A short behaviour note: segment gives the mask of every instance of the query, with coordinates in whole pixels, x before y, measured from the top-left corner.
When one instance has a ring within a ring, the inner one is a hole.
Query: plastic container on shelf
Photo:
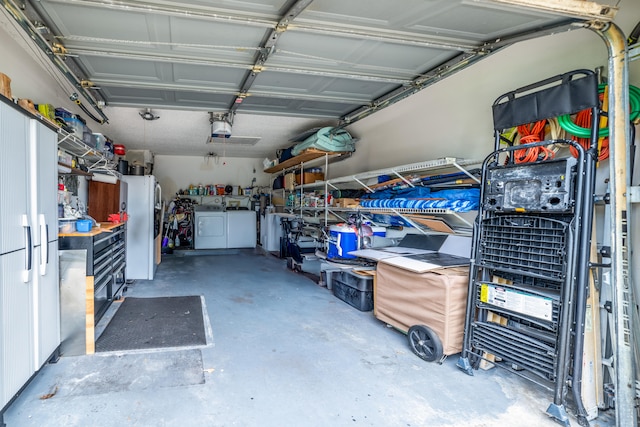
[[[71,130],[71,133],[78,138],[78,139],[83,140],[84,128],[85,127],[79,119],[75,118],[65,118],[64,120],[65,122]]]
[[[114,158],[114,152],[113,141],[105,137],[105,143],[103,151],[103,154],[106,159],[110,160]]]
[[[93,145],[98,151],[104,151],[106,139],[105,138],[101,133],[92,133],[92,137]]]
[[[67,166],[72,166],[72,164],[73,156],[65,151],[61,149],[58,149],[58,162],[63,164]]]
[[[58,227],[59,225],[58,232],[61,233],[71,233],[75,231],[76,229],[75,224],[77,219],[75,218],[59,218],[58,221]]]
[[[93,221],[86,219],[78,219],[75,223],[75,228],[77,232],[87,232],[91,231],[93,225]]]
[[[69,111],[63,108],[59,107],[60,108],[55,108],[54,115],[55,113],[55,117],[57,117],[61,118],[66,121],[66,120],[71,119],[77,119],[77,116]]]
[[[93,147],[95,147],[92,135],[92,132],[90,128],[89,128],[85,125],[83,128],[83,142],[87,145]]]

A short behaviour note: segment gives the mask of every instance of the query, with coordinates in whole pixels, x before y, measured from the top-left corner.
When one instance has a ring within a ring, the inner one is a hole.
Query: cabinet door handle
[[[47,223],[46,228],[46,244],[47,250],[46,263],[48,264],[50,260],[50,252],[48,246],[48,242],[49,228]]]
[[[39,217],[40,239],[40,275],[44,276],[46,273],[46,269],[48,262],[49,257],[48,242],[48,227],[44,214],[40,214]]]
[[[32,258],[32,254],[33,250],[32,243],[31,227],[26,214],[22,215],[22,221],[25,233],[26,250],[25,253],[25,269],[23,272],[23,282],[27,283],[31,280]]]

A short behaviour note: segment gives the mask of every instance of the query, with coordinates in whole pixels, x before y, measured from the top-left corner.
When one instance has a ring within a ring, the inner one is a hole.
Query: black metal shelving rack
[[[482,172],[481,204],[474,227],[464,343],[458,366],[472,376],[482,360],[494,363],[493,356],[503,362],[496,365],[510,370],[552,391],[555,397],[546,412],[563,425],[570,425],[565,406],[568,384],[571,384],[578,420],[584,421],[584,408],[580,401],[582,342],[588,281],[595,168],[599,111],[597,75],[588,70],[578,70],[551,78],[505,94],[497,99],[493,105],[495,140],[494,152],[483,161]],[[572,140],[550,140],[526,144],[501,148],[504,130],[520,125],[574,113],[591,108],[592,116],[590,145],[587,150]],[[529,163],[516,163],[514,159],[521,154],[525,147],[534,148],[551,145],[575,147],[577,158],[539,159]]]

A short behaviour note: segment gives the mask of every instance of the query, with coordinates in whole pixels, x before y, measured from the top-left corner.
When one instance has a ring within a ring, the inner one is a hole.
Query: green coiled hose
[[[580,138],[589,138],[591,135],[591,130],[577,125],[572,121],[570,115],[563,115],[558,117],[558,123],[566,132]],[[640,89],[630,84],[629,89],[629,99],[631,108],[630,115],[630,120],[632,121],[637,119],[640,115]],[[599,129],[598,133],[598,137],[605,137],[609,136],[609,127],[604,127]],[[599,93],[604,93],[606,85],[602,84],[598,86]]]

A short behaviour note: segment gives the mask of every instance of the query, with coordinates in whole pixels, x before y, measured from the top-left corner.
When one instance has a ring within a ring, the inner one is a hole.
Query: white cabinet
[[[256,211],[227,211],[227,248],[255,248],[257,239],[256,220]]]
[[[283,236],[281,221],[282,217],[293,217],[295,216],[287,213],[265,213],[260,222],[260,242],[263,249],[270,252],[278,252],[281,248],[281,239]]]
[[[59,266],[58,260],[57,191],[57,134],[42,123],[31,118],[29,152],[30,166],[29,170],[30,192],[30,221],[35,227],[33,240],[35,246],[33,275],[34,293],[34,318],[36,334],[34,354],[36,369],[43,365],[60,344],[60,316],[58,272]]]
[[[29,123],[28,118],[18,111],[4,103],[0,102],[0,211],[1,218],[0,225],[0,255],[27,247],[26,227],[26,216],[28,212],[28,178],[26,171],[29,166],[28,157],[28,145]]]
[[[242,210],[225,212],[219,211],[196,210],[194,214],[195,230],[194,249],[203,249],[240,248],[255,248],[257,237],[256,222],[256,213],[253,211],[246,211]]]
[[[33,247],[31,239],[32,235],[29,225],[28,210],[28,146],[29,123],[27,117],[10,106],[0,102],[0,243],[0,399],[0,409],[5,405],[30,377],[34,371],[34,339],[32,307],[32,299],[33,287],[30,281],[32,274],[32,257]]]
[[[13,397],[28,380],[35,370],[33,361],[34,339],[33,316],[31,303],[33,287],[28,283],[24,283],[22,274],[25,264],[26,248],[0,256],[0,311],[2,316],[0,332],[0,410]]]
[[[57,247],[57,139],[56,132],[40,122],[39,118],[23,111],[17,106],[2,98],[0,102],[0,357],[0,411],[58,348],[60,341],[59,293]]]

